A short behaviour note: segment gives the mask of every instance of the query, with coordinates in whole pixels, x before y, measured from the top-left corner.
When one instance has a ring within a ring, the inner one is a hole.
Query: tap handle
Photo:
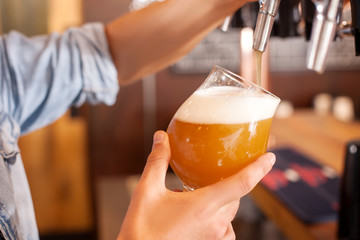
[[[278,15],[275,20],[271,36],[277,36],[283,38],[291,37],[300,35],[299,34],[298,29],[298,25],[300,21],[300,14],[298,9],[300,0],[287,0],[280,3],[278,11],[277,15]]]
[[[259,0],[259,4],[260,6],[257,19],[254,35],[253,49],[259,51],[264,52],[270,35],[275,18],[276,14],[277,14],[280,2],[280,0]]]
[[[350,0],[351,6],[352,24],[352,28],[355,42],[355,46],[356,56],[360,56],[360,1],[358,0]]]
[[[311,35],[313,20],[315,16],[315,4],[310,0],[301,0],[301,14],[303,19],[305,23],[305,37],[307,41],[309,41],[311,37]]]

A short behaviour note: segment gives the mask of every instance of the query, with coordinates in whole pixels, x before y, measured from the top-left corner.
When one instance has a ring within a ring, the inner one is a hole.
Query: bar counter
[[[341,176],[345,157],[346,143],[351,140],[360,139],[360,122],[358,121],[347,123],[338,120],[329,114],[324,115],[316,114],[312,109],[301,109],[294,112],[290,117],[278,119],[274,118],[271,130],[271,134],[269,140],[270,150],[285,147],[290,147],[305,155],[310,157],[318,163],[332,168]],[[317,224],[306,224],[291,211],[268,190],[260,183],[251,193],[254,200],[267,217],[271,219],[281,230],[289,240],[335,240],[337,232],[337,222],[335,221]]]

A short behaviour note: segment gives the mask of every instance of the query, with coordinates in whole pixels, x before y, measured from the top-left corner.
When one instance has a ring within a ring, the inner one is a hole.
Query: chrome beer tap
[[[307,56],[306,65],[308,69],[313,70],[319,73],[323,73],[325,66],[325,61],[328,50],[330,44],[334,39],[336,33],[337,27],[339,23],[343,4],[343,0],[316,0],[314,1],[316,12],[313,23],[309,47],[308,49]]]
[[[258,14],[257,19],[254,35],[253,49],[257,51],[264,52],[270,35],[275,18],[279,8],[280,0],[260,0],[259,3],[260,6]]]
[[[254,36],[253,49],[264,53],[270,35],[275,18],[279,8],[280,0],[259,0],[259,10],[257,15],[257,19],[255,29]],[[228,16],[220,27],[220,30],[227,31],[232,20],[232,16]],[[251,11],[250,7],[247,11]]]

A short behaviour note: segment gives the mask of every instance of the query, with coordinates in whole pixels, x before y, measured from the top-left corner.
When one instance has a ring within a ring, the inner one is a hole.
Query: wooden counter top
[[[272,124],[271,135],[269,139],[270,149],[285,146],[291,147],[308,156],[320,163],[331,167],[341,174],[345,157],[345,151],[346,143],[351,140],[360,139],[360,122],[345,123],[340,121],[329,115],[319,115],[308,109],[294,111],[296,112],[288,118],[274,119]],[[299,219],[290,211],[276,198],[260,184],[250,193],[265,215],[275,222],[275,223],[290,240],[336,240],[337,222],[331,222],[322,224],[308,225],[304,223]]]

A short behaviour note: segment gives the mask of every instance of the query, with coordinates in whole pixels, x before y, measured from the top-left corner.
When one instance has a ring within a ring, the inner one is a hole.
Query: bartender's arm
[[[106,27],[106,33],[110,47],[110,51],[117,69],[120,84],[128,84],[142,77],[160,70],[175,62],[186,54],[210,32],[222,23],[226,16],[231,14],[248,1],[241,0],[166,0],[163,2],[156,2],[145,8],[138,11],[132,12],[110,23]]]

